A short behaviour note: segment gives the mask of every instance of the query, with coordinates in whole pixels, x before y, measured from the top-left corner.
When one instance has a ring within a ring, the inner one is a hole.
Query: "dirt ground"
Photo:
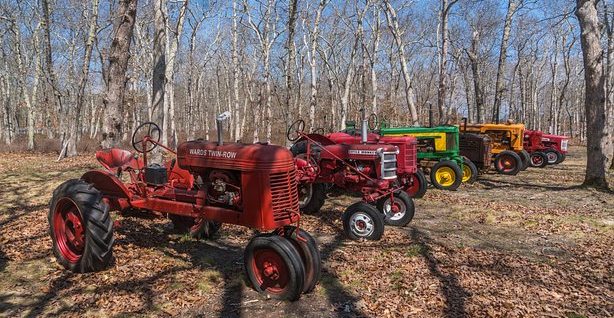
[[[302,226],[318,238],[324,264],[322,278],[315,291],[292,303],[272,300],[258,294],[246,284],[242,268],[243,248],[253,232],[240,227],[225,226],[216,240],[197,241],[175,233],[167,219],[145,219],[134,216],[116,216],[114,266],[102,272],[76,275],[63,270],[52,256],[47,220],[48,202],[53,189],[65,180],[78,177],[86,170],[97,166],[92,154],[56,163],[54,155],[0,154],[0,316],[164,316],[245,317],[449,317],[614,317],[614,194],[578,188],[583,178],[585,148],[574,147],[564,163],[542,169],[530,168],[516,176],[484,174],[476,184],[463,186],[456,192],[444,192],[430,188],[424,198],[416,200],[416,217],[406,228],[387,227],[384,238],[377,242],[351,242],[342,237],[340,214],[355,198],[343,196],[330,197],[319,215],[305,217]]]

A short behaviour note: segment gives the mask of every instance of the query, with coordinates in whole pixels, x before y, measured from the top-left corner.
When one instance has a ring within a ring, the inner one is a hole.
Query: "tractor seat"
[[[129,151],[121,149],[115,148],[100,150],[96,152],[96,159],[107,169],[115,172],[119,167],[123,170],[128,167],[135,169],[139,169],[139,163],[134,154]]]

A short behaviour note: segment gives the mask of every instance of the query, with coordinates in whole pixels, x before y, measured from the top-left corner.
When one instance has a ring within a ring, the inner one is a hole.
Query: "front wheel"
[[[377,209],[384,215],[384,220],[387,225],[403,227],[410,223],[414,216],[415,212],[415,207],[412,200],[406,192],[402,191],[393,194],[395,200],[391,202],[390,194],[378,200],[377,205]]]
[[[505,150],[500,153],[496,156],[494,161],[495,167],[498,173],[508,175],[516,175],[521,170],[522,166],[522,161],[519,155],[513,151]]]
[[[260,235],[251,239],[245,250],[244,257],[244,264],[247,276],[256,291],[268,294],[273,298],[283,300],[295,300],[299,299],[304,287],[305,277],[305,269],[299,252],[289,239],[273,234]]]
[[[444,190],[449,190],[453,191],[457,189],[460,185],[462,181],[463,172],[459,166],[453,161],[447,160],[438,162],[431,170],[430,175],[431,182],[436,188]]]
[[[347,208],[342,217],[344,231],[347,237],[354,240],[364,239],[369,240],[379,240],[383,234],[384,230],[384,218],[375,207],[363,202],[357,202]]]
[[[462,167],[463,173],[462,182],[465,183],[473,183],[477,180],[478,174],[478,170],[474,163],[467,158],[464,158],[463,163],[463,169]]]
[[[418,168],[417,172],[410,177],[411,179],[409,184],[404,186],[405,191],[410,197],[415,198],[422,198],[427,190],[427,181],[422,170]]]
[[[65,182],[55,189],[50,204],[48,216],[53,253],[60,264],[70,271],[79,273],[99,271],[109,266],[112,260],[112,249],[114,241],[112,222],[109,211],[109,205],[103,202],[101,193],[91,185],[82,180],[73,179]]]
[[[316,287],[321,275],[321,256],[317,246],[316,240],[307,232],[294,226],[286,226],[284,229],[284,237],[288,238],[298,251],[301,257],[305,270],[305,280],[303,289],[303,293],[309,293]]]
[[[543,168],[548,164],[548,160],[545,154],[541,152],[535,152],[531,154],[531,166],[534,167]]]
[[[545,153],[547,159],[547,163],[550,165],[556,164],[561,160],[562,154],[556,150],[552,149],[549,149],[544,152],[544,155]]]

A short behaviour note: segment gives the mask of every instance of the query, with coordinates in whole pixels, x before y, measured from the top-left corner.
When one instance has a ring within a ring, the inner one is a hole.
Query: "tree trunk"
[[[496,79],[495,90],[495,96],[493,109],[492,122],[499,122],[500,110],[501,103],[505,87],[504,86],[504,73],[506,65],[508,43],[510,37],[512,21],[513,16],[518,8],[518,4],[513,0],[508,0],[508,6],[502,38]]]
[[[411,124],[415,126],[419,126],[419,120],[417,110],[415,103],[415,95],[405,54],[405,51],[396,11],[391,4],[389,0],[385,0],[387,21],[395,42],[397,48],[405,85],[405,95],[407,106],[409,110],[411,118]]]
[[[93,45],[97,32],[97,24],[99,0],[92,0],[91,5],[91,11],[89,23],[89,27],[87,39],[85,45],[85,50],[82,67],[81,76],[79,80],[78,88],[74,110],[74,116],[72,116],[70,126],[69,137],[67,141],[69,145],[65,145],[66,149],[66,156],[76,156],[77,154],[78,129],[80,125],[81,110],[85,102],[85,91],[89,77],[89,71]]]
[[[106,94],[103,103],[105,111],[103,118],[103,140],[101,144],[104,148],[116,147],[122,132],[122,119],[127,67],[130,56],[130,47],[136,16],[137,0],[119,0],[118,14],[114,24],[114,35],[109,52],[108,67],[108,82]]]
[[[577,0],[577,8],[575,14],[578,19],[581,30],[581,45],[583,54],[585,81],[585,106],[587,137],[587,161],[584,185],[598,188],[609,189],[605,175],[607,162],[607,156],[612,150],[607,148],[608,142],[608,134],[606,122],[606,115],[605,76],[603,66],[604,53],[600,43],[600,23],[596,6],[599,0]]]

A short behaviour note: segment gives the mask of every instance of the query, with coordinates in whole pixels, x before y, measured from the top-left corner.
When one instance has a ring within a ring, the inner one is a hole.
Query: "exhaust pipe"
[[[368,121],[365,115],[366,113],[366,111],[363,107],[360,111],[362,116],[361,133],[361,142],[366,145],[368,137],[367,139],[368,132],[367,127],[368,129]]]
[[[466,133],[467,127],[467,121],[468,121],[467,117],[463,117],[462,119],[464,124],[463,129],[463,133]]]
[[[230,118],[230,113],[231,112],[227,111],[216,117],[217,139],[217,143],[219,147],[223,145],[223,129],[222,122],[227,119]]]

